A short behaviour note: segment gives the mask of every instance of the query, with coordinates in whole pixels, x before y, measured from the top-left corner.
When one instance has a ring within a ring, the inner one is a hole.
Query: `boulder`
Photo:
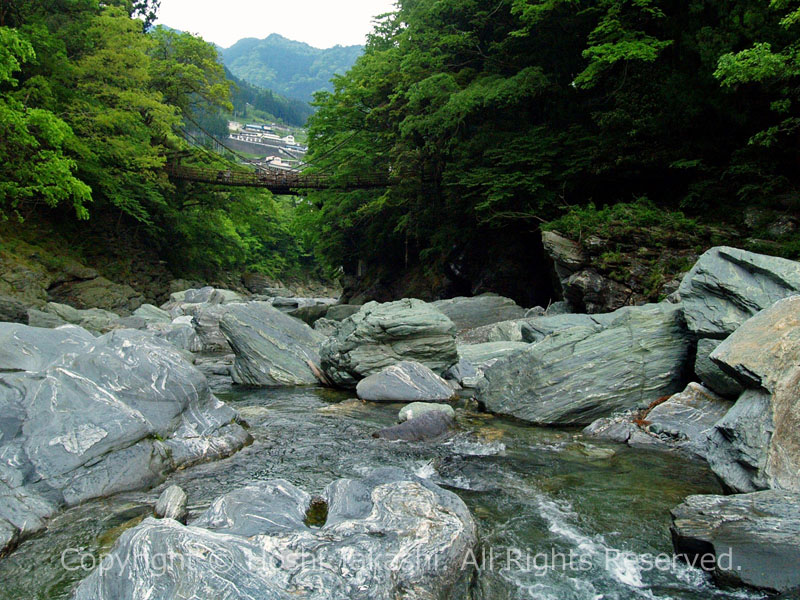
[[[715,247],[704,253],[683,280],[678,291],[683,304],[689,329],[701,337],[723,339],[756,313],[783,298],[800,292],[800,263],[781,258],[763,255],[728,247]]]
[[[589,313],[606,313],[621,308],[630,302],[633,292],[630,288],[615,281],[601,275],[593,269],[585,269],[572,275],[562,284],[564,289],[564,296],[573,310]]]
[[[27,310],[28,314],[27,324],[32,327],[41,328],[55,328],[69,324],[67,321],[54,314],[31,308]]]
[[[180,302],[196,304],[210,303],[211,297],[215,290],[212,286],[206,286],[198,289],[189,289],[170,296],[170,300],[174,302]]]
[[[622,308],[603,319],[603,325],[569,327],[555,332],[532,344],[526,349],[501,359],[485,370],[478,397],[490,411],[541,424],[586,425],[598,418],[628,409],[645,408],[658,398],[681,390],[686,382],[685,373],[692,340],[687,336],[681,306],[664,303]]]
[[[403,407],[399,412],[398,419],[401,423],[418,417],[429,412],[441,412],[450,416],[451,419],[455,419],[455,411],[449,404],[439,403],[414,402]]]
[[[339,323],[338,321],[334,321],[326,318],[322,318],[315,321],[313,328],[317,332],[325,337],[328,337],[334,335]]]
[[[122,316],[128,316],[144,303],[144,296],[129,285],[115,283],[103,277],[96,277],[92,279],[77,281],[68,281],[49,290],[48,295],[50,299],[56,302],[73,306],[79,309],[91,309],[98,308],[113,312]]]
[[[169,313],[151,304],[143,304],[133,312],[133,316],[143,319],[146,323],[169,323],[173,320]]]
[[[422,364],[410,361],[401,361],[367,377],[359,381],[356,388],[357,396],[363,400],[382,402],[446,401],[453,396],[453,390],[446,381]]]
[[[696,357],[694,370],[695,374],[705,386],[720,395],[727,398],[735,398],[739,396],[744,389],[738,381],[726,373],[716,364],[711,360],[710,356],[714,350],[718,347],[721,341],[709,338],[698,339]]]
[[[21,367],[27,370],[0,375],[0,519],[13,524],[22,538],[44,528],[46,519],[62,505],[75,505],[86,500],[150,486],[161,481],[168,471],[231,454],[248,442],[250,436],[236,423],[237,413],[212,395],[205,378],[172,346],[148,333],[132,330],[117,330],[96,339],[74,327],[47,331],[14,324],[21,329],[14,336],[18,356],[12,364],[3,356],[4,369]]]
[[[691,496],[673,510],[671,532],[675,552],[692,565],[712,571],[719,583],[726,585],[744,585],[771,591],[782,592],[800,586],[800,500],[797,494],[773,490],[729,496],[705,495]]]
[[[435,440],[447,434],[453,426],[454,421],[452,416],[442,411],[429,411],[400,424],[385,428],[373,433],[373,437],[393,441],[405,441],[410,442]]]
[[[78,309],[68,305],[50,302],[45,306],[45,311],[71,324],[77,325],[93,332],[100,333],[111,329],[120,317],[118,314],[105,310],[97,308],[83,309]]]
[[[521,318],[525,315],[525,309],[521,308],[511,299],[491,294],[484,294],[473,297],[459,297],[433,302],[432,306],[444,313],[456,326],[457,330],[462,331],[503,321]]]
[[[327,314],[329,307],[326,305],[312,305],[298,308],[288,313],[289,315],[298,319],[313,327],[314,323],[321,318],[324,318]]]
[[[187,527],[173,520],[148,519],[122,534],[110,555],[77,587],[72,600],[112,600],[139,597],[142,590],[157,598],[242,598],[326,600],[363,600],[414,597],[422,600],[466,596],[473,573],[469,558],[477,546],[476,526],[466,506],[458,496],[426,481],[394,469],[377,469],[362,479],[343,479],[330,483],[317,501],[306,492],[283,480],[257,481],[217,499],[203,515]],[[152,568],[148,561],[136,557],[171,557],[168,569]],[[328,510],[324,519],[310,519],[312,503]]]
[[[193,316],[192,323],[196,333],[201,340],[203,351],[213,353],[230,353],[232,350],[225,336],[220,329],[220,321],[228,309],[228,306],[205,304],[202,304],[194,306],[191,312]]]
[[[179,349],[194,353],[200,352],[204,350],[204,346],[200,338],[196,333],[194,328],[191,324],[170,322],[166,323],[161,322],[157,322],[146,325],[146,330],[151,332],[158,337],[167,341]]]
[[[319,348],[325,338],[305,324],[281,312],[264,302],[252,302],[244,304],[230,305],[220,321],[220,328],[236,356],[232,372],[234,383],[258,386],[276,386],[311,385],[320,382],[314,371],[320,363]]]
[[[404,300],[381,304],[373,302],[364,305],[360,311],[341,322],[335,333],[324,343],[321,352],[322,367],[330,380],[339,385],[353,387],[361,379],[404,360],[416,361],[426,366],[439,375],[459,360],[455,340],[456,327],[445,315],[425,302],[415,299]]]
[[[329,307],[326,314],[326,318],[333,321],[342,321],[355,314],[361,309],[362,305],[346,304],[336,304]]]
[[[75,356],[87,351],[97,340],[90,333],[80,327],[69,325],[54,329],[37,328],[14,323],[0,323],[0,373],[19,371],[41,371],[66,355]]]
[[[554,315],[550,315],[524,321],[520,323],[520,331],[521,341],[528,343],[537,342],[554,333],[574,327],[586,327],[599,331],[609,324],[615,317],[615,313],[598,314],[565,313]]]
[[[9,322],[27,324],[28,322],[28,308],[21,302],[8,296],[0,295],[0,322]]]
[[[800,296],[793,296],[779,301],[747,321],[711,353],[711,359],[747,388],[727,415],[716,424],[710,439],[709,465],[729,489],[741,492],[775,488],[800,492],[800,403],[797,392],[800,387]]]
[[[542,241],[545,250],[552,260],[558,279],[564,282],[574,273],[578,271],[587,264],[589,259],[579,244],[553,231],[542,231]]]
[[[697,383],[689,383],[686,389],[651,409],[644,417],[648,424],[647,431],[663,439],[673,447],[705,459],[708,451],[708,436],[717,421],[725,415],[732,406],[731,402],[720,397]]]
[[[154,509],[154,513],[157,518],[166,518],[175,520],[184,524],[188,515],[187,505],[188,501],[187,495],[181,487],[176,485],[172,485],[162,492],[158,499]]]

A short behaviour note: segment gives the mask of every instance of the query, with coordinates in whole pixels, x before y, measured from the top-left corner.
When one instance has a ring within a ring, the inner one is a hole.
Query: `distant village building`
[[[242,124],[238,122],[234,121],[229,121],[228,123],[228,127],[229,131],[236,132],[241,131],[242,127]]]

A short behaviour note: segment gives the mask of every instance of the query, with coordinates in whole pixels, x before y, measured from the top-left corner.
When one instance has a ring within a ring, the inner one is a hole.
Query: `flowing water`
[[[9,557],[0,561],[0,598],[64,599],[125,528],[133,525],[149,512],[163,487],[175,483],[183,486],[190,499],[190,521],[218,496],[255,479],[283,478],[315,494],[333,479],[358,476],[373,466],[397,466],[432,480],[458,494],[470,508],[479,526],[481,547],[474,560],[481,565],[472,590],[474,600],[535,599],[569,600],[688,599],[746,599],[762,597],[746,590],[717,590],[705,574],[670,560],[669,510],[689,494],[720,492],[707,467],[664,453],[631,449],[584,439],[578,431],[537,428],[475,412],[458,410],[458,432],[446,442],[409,444],[373,439],[370,433],[395,422],[400,405],[365,404],[341,393],[317,388],[256,390],[226,388],[217,394],[237,408],[250,425],[255,442],[231,458],[173,473],[164,485],[148,492],[125,494],[76,506],[53,518],[48,532],[25,542]]]

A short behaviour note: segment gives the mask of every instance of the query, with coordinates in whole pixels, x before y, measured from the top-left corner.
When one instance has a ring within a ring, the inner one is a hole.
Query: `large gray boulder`
[[[727,398],[737,398],[745,388],[733,377],[729,375],[719,366],[711,360],[711,355],[721,342],[720,340],[706,338],[698,340],[694,371],[696,375],[705,386],[718,394]]]
[[[359,312],[341,322],[336,331],[324,344],[321,351],[322,367],[330,380],[341,386],[354,387],[359,380],[404,360],[418,361],[440,375],[459,360],[455,340],[456,327],[448,317],[425,302],[415,299],[404,299],[399,301],[381,304],[376,302],[365,304]]]
[[[627,409],[644,408],[660,397],[680,391],[686,383],[685,373],[690,352],[691,341],[686,331],[681,306],[663,303],[636,307],[625,307],[604,318],[601,323],[574,326],[559,330],[530,345],[528,349],[501,359],[484,371],[484,379],[479,390],[479,398],[490,411],[541,424],[587,425],[596,419]]]
[[[473,297],[459,297],[432,302],[432,306],[444,313],[455,325],[457,329],[461,331],[491,324],[502,321],[522,318],[526,311],[520,307],[511,299],[492,294],[484,294]]]
[[[231,454],[243,446],[250,437],[237,422],[238,414],[211,394],[206,378],[185,360],[178,349],[148,333],[132,330],[118,330],[95,339],[73,327],[68,329],[70,335],[63,340],[64,330],[47,331],[28,328],[14,337],[18,353],[35,357],[25,364],[0,356],[1,371],[22,367],[30,369],[0,375],[0,519],[12,524],[23,537],[45,527],[45,519],[61,506],[78,504],[87,500],[156,484],[171,470]]]
[[[446,381],[422,364],[411,361],[401,361],[363,379],[358,382],[356,389],[358,397],[363,400],[382,402],[393,402],[446,401],[454,395],[454,391]]]
[[[363,479],[342,479],[329,484],[322,495],[328,512],[324,523],[306,522],[313,500],[309,494],[284,480],[258,481],[217,499],[199,519],[186,526],[172,520],[148,519],[122,535],[113,550],[74,593],[73,600],[111,600],[140,597],[142,589],[152,598],[211,598],[280,600],[291,598],[310,600],[389,600],[402,597],[429,600],[467,596],[472,570],[465,567],[477,543],[475,522],[461,499],[429,482],[393,469],[378,469]],[[163,569],[152,568],[149,562],[138,557],[172,557]]]
[[[319,349],[325,338],[304,323],[285,314],[265,302],[252,302],[244,304],[229,305],[220,322],[220,328],[236,356],[232,372],[234,383],[258,386],[277,386],[310,385],[320,382],[315,372],[320,362]]]
[[[800,296],[793,296],[779,301],[747,321],[711,354],[711,359],[747,388],[727,415],[716,424],[710,439],[709,464],[729,489],[741,492],[775,488],[800,492],[800,381]]]
[[[477,369],[482,370],[493,364],[498,360],[529,348],[529,344],[522,342],[490,342],[481,344],[459,344],[458,349],[460,357],[468,361]]]
[[[800,587],[800,495],[770,489],[760,492],[727,496],[705,495],[691,496],[672,511],[671,533],[676,554],[698,567],[712,571],[720,583],[728,585],[743,585],[780,592]]]
[[[217,304],[201,304],[197,305],[193,305],[189,313],[193,316],[192,323],[196,333],[201,340],[203,351],[211,353],[231,353],[232,350],[225,336],[220,329],[220,322],[229,307]]]
[[[728,247],[716,247],[706,251],[682,281],[678,291],[684,307],[688,328],[700,337],[722,339],[734,331],[750,317],[780,299],[800,292],[800,263],[786,259],[763,255]]]

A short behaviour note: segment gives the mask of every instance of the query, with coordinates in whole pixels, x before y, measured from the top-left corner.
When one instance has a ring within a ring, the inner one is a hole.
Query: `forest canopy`
[[[308,255],[292,232],[291,211],[266,191],[230,191],[169,181],[164,166],[179,157],[186,164],[221,169],[231,168],[230,162],[201,146],[189,145],[186,133],[197,121],[221,120],[234,109],[234,102],[259,102],[268,110],[283,102],[266,91],[247,86],[243,90],[227,79],[215,47],[197,37],[160,27],[150,28],[159,0],[7,0],[0,9],[0,182],[0,218],[22,223],[27,215],[48,213],[55,222],[65,218],[89,219],[86,229],[100,216],[120,226],[140,231],[180,273],[214,273],[222,269],[252,269],[275,275],[300,263]],[[303,108],[284,103],[288,119],[304,119]]]
[[[358,262],[393,273],[413,265],[440,270],[471,247],[493,238],[502,245],[522,238],[531,248],[542,224],[583,206],[606,206],[647,197],[654,210],[679,211],[713,221],[741,221],[745,208],[765,206],[797,211],[800,174],[797,131],[800,126],[800,4],[795,0],[512,0],[398,0],[397,11],[381,18],[362,56],[346,75],[335,78],[335,91],[317,95],[318,112],[310,120],[311,159],[317,170],[344,177],[361,173],[389,173],[400,182],[387,190],[355,193],[323,192],[313,195],[309,219],[318,233],[318,245],[329,263],[354,271]]]

